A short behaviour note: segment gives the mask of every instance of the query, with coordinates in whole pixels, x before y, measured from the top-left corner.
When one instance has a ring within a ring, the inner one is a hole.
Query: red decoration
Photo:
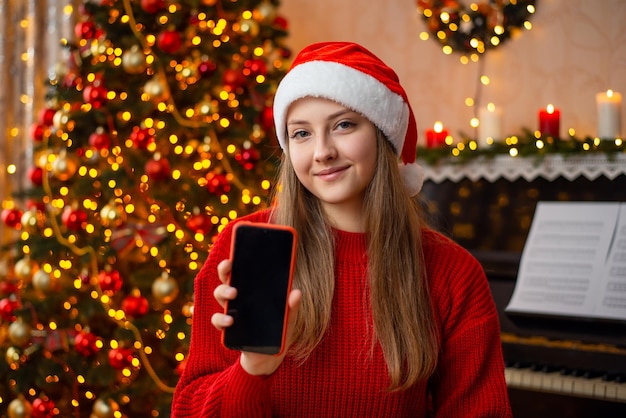
[[[151,130],[147,128],[142,128],[135,126],[131,132],[130,137],[133,142],[134,146],[139,149],[147,149],[149,145],[153,143],[155,139],[151,132]]]
[[[42,124],[36,123],[35,123],[31,125],[30,130],[30,137],[36,142],[40,142],[43,140],[45,132],[46,132],[46,126]]]
[[[436,122],[433,128],[426,130],[426,137],[427,147],[430,148],[437,147],[445,145],[445,140],[448,135],[448,131],[443,128],[442,122]]]
[[[0,300],[0,317],[5,321],[10,322],[14,322],[16,319],[14,312],[19,306],[19,303],[15,300],[11,298],[4,298]]]
[[[56,406],[54,402],[50,399],[46,398],[45,399],[39,398],[35,398],[32,403],[32,418],[53,418],[58,416],[55,410]]]
[[[99,339],[96,335],[90,332],[85,331],[81,331],[76,335],[74,340],[75,350],[80,354],[85,357],[90,357],[96,354],[99,350],[97,343]]]
[[[21,219],[23,212],[16,208],[9,209],[7,208],[2,211],[1,217],[3,222],[9,227],[14,228],[21,224]]]
[[[152,14],[156,13],[161,10],[165,7],[165,1],[163,0],[141,0],[141,5],[142,9],[148,13]]]
[[[123,282],[120,273],[116,270],[111,270],[109,271],[105,270],[101,270],[98,275],[98,281],[101,288],[103,291],[118,292],[122,287]]]
[[[182,44],[182,40],[181,36],[179,32],[173,29],[161,32],[157,37],[157,46],[164,52],[169,54],[173,54],[177,52],[181,48]]]
[[[69,229],[75,231],[79,231],[83,229],[84,225],[87,221],[87,213],[80,209],[76,209],[69,206],[64,209],[62,216],[62,223]]]
[[[56,109],[50,108],[45,108],[40,111],[39,116],[39,123],[45,126],[52,126],[54,116],[57,111]]]
[[[168,179],[171,172],[170,167],[169,161],[163,157],[158,159],[151,159],[146,163],[145,168],[145,172],[149,178],[155,181],[164,181]]]
[[[288,23],[287,19],[281,16],[277,16],[274,21],[273,23],[274,25],[275,26],[283,30],[287,30],[288,28]]]
[[[9,280],[4,279],[0,281],[0,294],[5,295],[9,295],[13,293],[17,292],[18,289],[16,285],[13,281],[9,281]]]
[[[89,138],[89,144],[94,148],[98,150],[108,149],[111,144],[111,139],[108,133],[104,132],[103,130],[99,129],[92,133]]]
[[[186,225],[190,230],[196,233],[200,232],[206,235],[213,229],[213,225],[209,216],[203,213],[193,215],[187,220]]]
[[[74,32],[77,38],[82,39],[92,39],[96,37],[97,33],[94,21],[89,21],[78,22],[74,28]]]
[[[124,312],[128,315],[132,317],[138,318],[143,316],[147,313],[149,309],[149,305],[148,300],[144,297],[140,295],[129,295],[122,300],[121,307]]]
[[[30,167],[28,171],[28,176],[33,185],[37,186],[41,186],[43,182],[43,169],[40,167]]]
[[[265,61],[261,59],[251,59],[245,61],[244,64],[245,69],[244,70],[244,75],[249,75],[253,77],[260,75],[267,75],[267,67]]]
[[[258,161],[259,161],[260,155],[257,149],[245,149],[235,155],[236,161],[246,170],[252,170]]]
[[[108,356],[109,364],[115,369],[120,370],[124,368],[132,366],[133,354],[132,349],[120,347],[109,350]]]
[[[243,73],[238,70],[234,69],[226,69],[223,74],[222,81],[225,86],[229,87],[234,90],[245,85],[246,81],[245,77],[244,77]]]
[[[41,212],[45,212],[45,205],[43,202],[30,199],[26,202],[26,208],[30,210],[31,209],[35,208],[36,210]]]
[[[199,74],[203,77],[207,77],[212,75],[215,71],[217,69],[217,65],[212,61],[207,59],[207,60],[202,61],[198,66],[198,70]]]
[[[99,84],[93,84],[86,86],[83,92],[83,98],[86,103],[93,104],[94,108],[98,108],[102,106],[107,100],[107,89],[103,85]]]
[[[221,195],[230,191],[230,184],[227,179],[225,175],[218,173],[214,171],[210,171],[206,176],[207,181],[207,188],[210,193],[217,195]]]

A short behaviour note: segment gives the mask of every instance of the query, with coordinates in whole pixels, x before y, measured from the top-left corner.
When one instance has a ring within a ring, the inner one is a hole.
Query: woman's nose
[[[316,161],[326,161],[335,158],[337,153],[334,144],[330,135],[326,134],[322,134],[317,136],[314,153],[314,157]]]

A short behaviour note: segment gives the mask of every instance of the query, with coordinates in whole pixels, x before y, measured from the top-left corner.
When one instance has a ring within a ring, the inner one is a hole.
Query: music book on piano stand
[[[516,285],[505,312],[509,313],[533,314],[568,317],[580,317],[626,321],[626,203],[614,202],[539,202],[537,206],[521,258]]]

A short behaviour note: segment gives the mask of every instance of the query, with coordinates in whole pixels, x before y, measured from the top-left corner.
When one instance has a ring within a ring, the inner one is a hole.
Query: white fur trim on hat
[[[365,73],[346,65],[330,61],[309,61],[293,67],[285,76],[279,85],[274,98],[274,116],[276,132],[280,144],[284,151],[286,144],[286,120],[288,108],[294,101],[309,96],[330,99],[362,114],[382,131],[394,147],[398,156],[402,151],[409,119],[409,107],[400,95],[396,94],[375,78]]]
[[[400,173],[402,177],[404,185],[407,191],[410,196],[414,196],[418,194],[421,190],[424,182],[425,175],[422,167],[417,163],[413,163],[409,164],[399,164]]]

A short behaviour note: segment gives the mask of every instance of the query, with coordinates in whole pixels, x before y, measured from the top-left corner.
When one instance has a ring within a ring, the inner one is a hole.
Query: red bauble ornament
[[[170,54],[174,54],[181,48],[182,44],[182,38],[180,33],[174,29],[166,30],[160,33],[157,37],[157,46],[164,52]]]
[[[120,370],[132,366],[133,354],[132,349],[121,347],[109,350],[108,356],[109,364],[115,369]]]
[[[40,111],[39,116],[39,123],[45,126],[52,126],[54,116],[57,111],[56,109],[50,108],[45,108]]]
[[[274,25],[275,26],[283,30],[287,30],[288,28],[288,23],[287,19],[281,16],[277,16],[274,21],[273,23]]]
[[[121,304],[122,310],[128,315],[132,317],[137,318],[144,316],[148,312],[149,308],[149,304],[148,300],[144,297],[140,295],[133,295],[128,296],[124,298]]]
[[[226,69],[223,74],[222,81],[225,86],[229,87],[234,90],[245,85],[246,81],[245,76],[239,70],[233,69]]]
[[[111,139],[109,134],[100,129],[98,129],[90,135],[89,140],[89,144],[94,148],[98,150],[108,149],[111,144]]]
[[[43,169],[40,167],[30,167],[28,171],[28,176],[33,185],[37,186],[41,186],[43,182]]]
[[[217,66],[213,61],[209,60],[203,60],[198,66],[198,71],[201,77],[208,77],[212,75],[215,71],[217,68]]]
[[[244,66],[247,71],[248,69],[248,75],[255,77],[259,75],[267,75],[267,66],[265,61],[257,58],[258,59],[252,59],[244,61]]]
[[[32,418],[53,418],[59,415],[55,412],[56,404],[50,399],[46,399],[38,398],[32,401]]]
[[[96,335],[90,332],[84,331],[80,331],[75,337],[74,342],[75,350],[81,355],[85,357],[90,357],[96,354],[99,350],[97,343],[99,339]]]
[[[198,213],[193,215],[187,220],[186,225],[189,229],[195,233],[201,232],[206,235],[212,230],[213,226],[211,219],[207,214],[202,213]]]
[[[171,173],[169,161],[163,157],[158,159],[151,159],[146,163],[145,168],[146,173],[149,178],[155,181],[164,181],[168,179]]]
[[[267,132],[271,132],[274,128],[274,124],[273,107],[271,106],[266,106],[262,111],[260,115],[260,123],[263,130]]]
[[[84,22],[79,22],[75,25],[74,30],[75,36],[80,39],[92,39],[96,36],[97,32],[95,24],[93,21],[82,21]]]
[[[149,145],[154,142],[154,137],[152,134],[150,129],[146,128],[142,128],[135,126],[130,135],[130,139],[132,140],[135,147],[139,149],[147,149]]]
[[[9,295],[13,293],[17,292],[18,289],[16,285],[13,281],[11,281],[4,279],[6,280],[0,280],[0,294],[5,295]]]
[[[80,209],[76,209],[69,206],[64,209],[62,216],[62,223],[69,229],[75,231],[79,231],[83,229],[84,225],[87,221],[87,213]]]
[[[206,176],[207,182],[207,190],[211,193],[217,195],[221,195],[230,191],[230,184],[227,179],[225,175],[218,173],[214,171],[210,171]]]
[[[11,298],[4,298],[0,300],[0,318],[7,322],[13,322],[16,320],[16,316],[14,315],[14,311],[19,307],[19,303],[15,300]]]
[[[2,211],[1,217],[3,222],[9,227],[14,228],[21,224],[21,219],[23,212],[16,208],[9,209],[7,208]]]
[[[30,137],[36,142],[40,142],[43,140],[46,129],[45,125],[37,123],[35,123],[31,125],[30,130]]]
[[[102,106],[107,100],[107,90],[104,86],[100,84],[96,85],[92,84],[85,87],[83,91],[83,98],[86,103],[92,104],[94,108],[98,108]]]
[[[110,271],[104,270],[100,271],[98,275],[98,281],[101,288],[103,291],[118,292],[122,287],[123,282],[119,271],[111,269]]]
[[[236,161],[246,170],[252,170],[258,161],[259,161],[260,155],[257,149],[245,149],[235,155]]]
[[[165,7],[165,1],[163,0],[141,0],[141,5],[142,9],[148,13],[152,14],[156,13],[161,10]]]
[[[29,210],[35,208],[37,211],[44,212],[46,208],[44,203],[40,201],[37,201],[30,199],[26,202],[26,208]]]

